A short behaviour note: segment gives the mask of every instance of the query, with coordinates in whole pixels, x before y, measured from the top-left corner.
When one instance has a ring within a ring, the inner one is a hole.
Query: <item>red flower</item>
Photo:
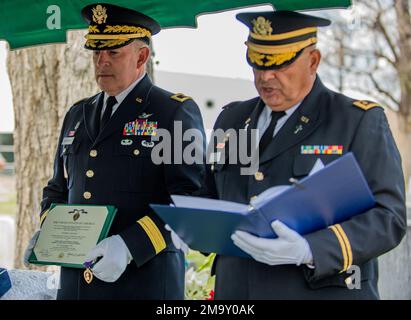
[[[214,290],[211,290],[209,294],[209,297],[205,299],[208,300],[214,300]]]

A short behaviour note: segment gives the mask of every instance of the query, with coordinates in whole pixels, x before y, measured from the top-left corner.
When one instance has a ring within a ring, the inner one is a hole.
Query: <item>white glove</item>
[[[171,238],[173,243],[176,248],[182,250],[184,254],[187,254],[189,250],[189,248],[187,244],[174,232],[168,224],[166,224],[165,227],[166,230],[170,231],[171,235]]]
[[[271,223],[271,227],[278,236],[278,238],[274,239],[260,238],[243,231],[236,231],[231,237],[235,245],[255,259],[257,261],[270,265],[275,265],[294,264],[298,266],[302,264],[313,264],[313,258],[312,253],[307,240],[293,230],[289,228],[284,224],[278,220]]]
[[[103,240],[89,252],[86,258],[86,262],[91,262],[96,260],[97,258],[102,257],[92,268],[93,275],[102,281],[109,282],[115,282],[121,276],[132,259],[132,256],[123,239],[118,235],[114,235]]]
[[[34,234],[29,242],[29,243],[25,250],[23,258],[23,263],[26,268],[27,268],[30,266],[29,259],[32,253],[37,241],[40,234],[40,230],[37,230]]]

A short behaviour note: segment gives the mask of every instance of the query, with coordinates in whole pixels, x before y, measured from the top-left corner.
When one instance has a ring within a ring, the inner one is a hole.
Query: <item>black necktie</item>
[[[259,154],[261,158],[261,156],[263,152],[272,140],[275,128],[278,120],[286,114],[284,111],[280,112],[276,112],[272,111],[271,114],[271,119],[270,123],[268,127],[261,138],[259,144]]]
[[[102,131],[107,124],[112,114],[113,108],[113,107],[117,102],[115,96],[109,96],[109,98],[107,100],[106,107],[103,115],[101,120],[100,127],[100,131]]]

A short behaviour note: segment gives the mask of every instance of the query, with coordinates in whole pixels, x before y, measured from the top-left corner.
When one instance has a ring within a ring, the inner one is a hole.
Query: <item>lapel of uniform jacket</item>
[[[116,132],[123,129],[126,124],[137,119],[139,114],[141,114],[149,105],[149,94],[151,89],[153,85],[147,74],[127,96],[120,105],[116,111],[112,116],[106,126],[97,138],[96,143],[100,142]]]
[[[237,159],[237,163],[240,161],[239,156],[239,151],[246,146],[247,150],[247,155],[250,156],[251,154],[251,138],[252,140],[251,130],[255,128],[257,124],[259,115],[265,104],[259,99],[253,99],[250,106],[250,110],[247,115],[241,116],[241,120],[236,122],[233,127],[236,132],[237,138],[236,136],[237,141],[236,143],[237,147],[231,150],[228,143],[226,146],[226,153],[225,151],[226,159],[226,164],[229,159],[227,159],[230,155],[231,159]],[[240,140],[240,131],[245,130],[246,143],[244,146],[244,142]]]
[[[321,111],[323,105],[320,94],[324,91],[325,88],[321,82],[318,76],[309,95],[305,98],[300,106],[287,121],[268,146],[260,158],[260,164],[264,163],[271,160],[277,156],[306,138],[320,125],[324,117]]]
[[[255,156],[256,154],[256,150],[251,150],[252,144],[252,140],[253,138],[257,139],[257,137],[253,137],[252,134],[252,129],[256,130],[257,129],[258,121],[260,115],[265,106],[265,103],[260,99],[258,99],[256,104],[247,120],[249,123],[247,127],[247,153],[250,157],[250,155]],[[250,153],[252,152],[253,154]]]
[[[245,147],[244,142],[239,140],[240,134],[240,130],[246,130],[246,135],[247,143],[246,147],[247,147],[249,151],[249,141],[251,141],[250,127],[255,116],[256,110],[260,99],[256,98],[251,101],[249,105],[250,109],[243,114],[236,114],[236,121],[232,122],[232,118],[227,120],[231,124],[227,125],[227,124],[219,128],[214,129],[224,129],[226,134],[223,140],[219,140],[212,150],[208,149],[208,156],[210,152],[217,153],[221,152],[221,148],[216,147],[222,143],[224,143],[224,153],[225,159],[224,164],[228,164],[230,159],[237,159],[237,163],[239,161],[238,156],[239,149]],[[236,148],[230,148],[230,144],[231,136],[226,135],[232,131],[234,131],[236,136],[233,138],[238,140],[235,142]]]
[[[93,143],[96,139],[98,134],[100,117],[104,94],[100,93],[87,100],[83,106],[83,115],[87,134]]]

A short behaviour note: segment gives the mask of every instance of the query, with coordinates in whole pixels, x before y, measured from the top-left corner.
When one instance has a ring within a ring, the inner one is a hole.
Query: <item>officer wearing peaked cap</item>
[[[192,99],[181,94],[174,94],[153,85],[145,70],[146,63],[150,55],[149,42],[152,36],[160,31],[160,25],[148,16],[130,9],[103,3],[98,3],[84,7],[82,15],[89,25],[85,48],[92,50],[96,81],[103,92],[74,104],[65,116],[54,164],[54,173],[43,192],[41,222],[45,220],[51,203],[110,205],[117,207],[118,211],[107,238],[92,249],[85,260],[94,264],[91,269],[92,275],[81,270],[62,267],[61,272],[61,288],[58,293],[58,299],[184,299],[184,254],[172,244],[171,238],[162,221],[149,207],[150,203],[170,204],[170,194],[191,194],[199,189],[203,180],[205,169],[203,164],[173,164],[174,154],[170,155],[173,163],[154,164],[151,155],[152,151],[159,142],[153,140],[159,129],[166,129],[173,138],[174,122],[180,122],[183,130],[195,128],[204,135],[202,119],[198,106]],[[37,231],[26,252],[28,257],[38,235]],[[196,152],[203,153],[204,145],[196,145]],[[183,148],[191,142],[182,141]]]
[[[260,70],[281,69],[295,61],[306,47],[313,45],[317,43],[317,28],[331,24],[329,20],[317,17],[302,14],[290,11],[276,11],[274,12],[263,12],[258,14],[252,13],[241,13],[237,15],[238,20],[244,23],[250,30],[249,38],[246,42],[247,49],[247,62],[254,68]]]
[[[256,88],[260,96],[247,101],[234,102],[224,107],[215,124],[214,129],[246,129],[249,136],[252,129],[259,129],[259,156],[258,171],[253,175],[240,175],[240,169],[250,165],[234,164],[228,161],[215,163],[207,168],[206,195],[224,200],[247,203],[265,190],[273,186],[290,184],[290,178],[300,179],[307,176],[318,159],[324,164],[328,164],[348,152],[353,152],[376,199],[375,207],[349,220],[309,234],[299,235],[280,221],[273,221],[272,228],[279,237],[275,239],[263,239],[244,232],[235,232],[232,236],[235,245],[250,255],[252,259],[223,256],[217,256],[213,268],[216,278],[215,299],[375,299],[379,297],[377,285],[378,275],[377,257],[398,245],[405,234],[406,226],[403,176],[400,156],[388,125],[384,110],[377,103],[355,100],[325,88],[316,72],[321,59],[320,51],[316,48],[318,27],[329,25],[331,21],[309,15],[286,11],[270,12],[240,13],[236,17],[250,29],[247,45],[247,61],[253,69]],[[358,266],[362,274],[352,275],[349,268],[354,265]],[[229,150],[229,141],[221,143]]]
[[[83,8],[81,13],[84,20],[89,24],[88,31],[86,38],[85,48],[92,50],[102,50],[113,49],[128,45],[135,39],[142,41],[149,44],[151,36],[160,32],[161,27],[155,20],[137,11],[114,5],[106,4],[92,4]]]

